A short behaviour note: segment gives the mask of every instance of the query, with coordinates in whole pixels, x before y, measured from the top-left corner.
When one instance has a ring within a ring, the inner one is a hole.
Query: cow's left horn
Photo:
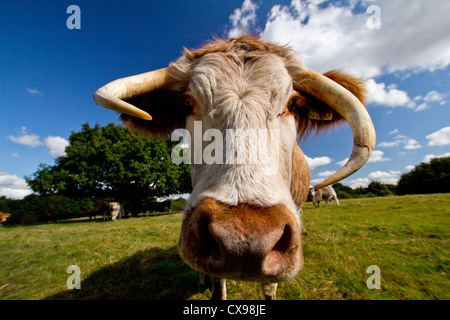
[[[167,84],[171,82],[171,79],[167,72],[167,68],[163,68],[157,70],[116,80],[109,83],[97,90],[94,94],[94,101],[100,106],[122,113],[147,120],[152,120],[152,117],[146,112],[122,100],[124,99],[128,99],[162,88]]]
[[[358,170],[369,160],[376,143],[376,133],[371,119],[364,105],[349,91],[337,83],[319,73],[309,69],[306,81],[308,81],[308,93],[329,105],[343,117],[349,124],[353,133],[353,148],[351,156],[345,165],[338,171],[319,184],[315,185],[314,189],[317,190],[342,180],[349,176]]]

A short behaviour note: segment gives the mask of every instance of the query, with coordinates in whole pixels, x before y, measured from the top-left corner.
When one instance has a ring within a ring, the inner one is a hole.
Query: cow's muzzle
[[[283,204],[262,208],[244,205],[230,206],[221,203],[213,199],[205,199],[193,210],[185,213],[178,247],[181,256],[186,263],[196,270],[220,278],[265,282],[277,282],[289,279],[295,276],[301,268],[303,262],[300,230],[297,222],[292,213]]]

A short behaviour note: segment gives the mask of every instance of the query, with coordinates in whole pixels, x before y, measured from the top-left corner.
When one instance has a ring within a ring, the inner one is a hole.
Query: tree
[[[376,181],[372,181],[368,186],[366,189],[367,193],[371,193],[376,195],[377,196],[385,196],[394,194],[395,186],[390,185],[381,183]]]
[[[340,199],[346,199],[353,198],[355,197],[354,190],[350,187],[344,185],[340,183],[336,183],[332,186],[336,193]]]
[[[104,199],[113,199],[120,202],[136,204],[146,199],[153,199],[179,193],[186,193],[191,191],[191,185],[189,169],[188,165],[175,165],[170,158],[171,150],[177,142],[150,139],[132,132],[126,128],[112,124],[102,127],[97,124],[91,128],[87,122],[80,132],[72,132],[69,141],[69,145],[65,150],[67,155],[56,159],[55,165],[51,166],[41,164],[33,176],[25,178],[28,184],[39,195],[60,195],[75,199],[87,198]]]
[[[410,172],[402,175],[397,186],[397,194],[414,194],[437,193],[445,193],[450,192],[450,157],[444,157],[442,158],[435,158],[431,160],[429,164],[423,163],[417,166]]]

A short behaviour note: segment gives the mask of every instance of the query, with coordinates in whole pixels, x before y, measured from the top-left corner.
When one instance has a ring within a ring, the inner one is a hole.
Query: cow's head
[[[309,169],[304,158],[296,162],[297,137],[347,121],[353,130],[353,151],[347,163],[337,172],[316,187],[320,188],[343,179],[362,167],[369,158],[375,144],[375,133],[370,117],[361,102],[365,92],[361,80],[334,70],[323,75],[311,70],[295,58],[294,54],[286,47],[265,43],[256,38],[242,37],[235,39],[214,41],[197,50],[185,50],[183,56],[166,68],[114,81],[99,89],[94,96],[97,104],[121,112],[121,118],[126,125],[154,135],[166,135],[178,128],[185,128],[190,132],[192,156],[191,170],[193,189],[185,210],[179,245],[180,256],[194,269],[217,277],[266,282],[276,282],[293,277],[302,266],[301,232],[299,212],[309,190]],[[227,157],[238,155],[241,150],[261,150],[269,150],[257,155],[258,162],[226,161]],[[263,142],[257,149],[253,147],[255,140],[243,138],[247,129],[254,129],[266,136],[259,136]],[[221,155],[222,162],[193,159],[198,150],[214,157]],[[223,143],[223,147],[211,148],[212,142]],[[235,136],[232,143],[227,140],[229,132]],[[304,184],[300,192],[294,192],[300,183]],[[303,175],[307,177],[307,181],[297,178]],[[268,164],[276,170],[267,170]]]

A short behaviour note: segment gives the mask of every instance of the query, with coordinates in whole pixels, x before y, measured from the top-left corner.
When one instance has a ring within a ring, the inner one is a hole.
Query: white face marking
[[[194,189],[186,207],[195,207],[203,198],[210,197],[230,205],[242,203],[264,206],[270,206],[282,203],[288,207],[294,215],[298,213],[290,192],[290,184],[292,176],[292,164],[293,148],[296,142],[296,129],[294,117],[284,114],[285,107],[294,91],[292,87],[292,80],[285,67],[281,58],[271,54],[257,55],[243,63],[239,57],[230,57],[220,53],[212,53],[204,56],[193,68],[188,91],[197,104],[195,113],[187,118],[186,129],[191,133],[191,175]],[[257,155],[262,161],[258,163],[227,164],[226,159],[232,154],[239,155],[244,151],[260,149],[251,144],[255,142],[244,135],[249,129],[266,133],[266,150],[271,150],[275,144],[277,148],[271,152],[262,152]],[[201,143],[200,150],[211,154],[211,145],[218,134],[208,134],[212,128],[222,134],[224,148],[218,150],[223,153],[223,163],[205,164],[194,160],[194,153],[199,146],[195,144]],[[227,144],[230,132],[234,133],[233,147]],[[267,163],[278,170],[274,172],[267,171]],[[205,141],[205,132],[211,141]]]

